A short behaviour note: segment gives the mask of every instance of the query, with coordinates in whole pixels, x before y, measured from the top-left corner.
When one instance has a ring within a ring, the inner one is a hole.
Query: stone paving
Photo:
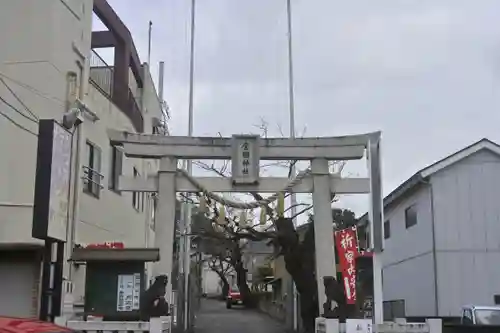
[[[259,312],[238,307],[234,307],[231,309],[226,309],[224,302],[213,300],[203,300],[200,311],[196,317],[195,333],[281,333],[286,333],[285,327],[265,314]]]

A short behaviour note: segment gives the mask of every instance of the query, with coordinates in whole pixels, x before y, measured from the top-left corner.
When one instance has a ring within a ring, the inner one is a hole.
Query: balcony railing
[[[90,79],[94,84],[98,88],[105,94],[109,97],[113,96],[112,95],[113,87],[113,78],[114,70],[113,66],[109,66],[102,58],[98,53],[91,49],[90,60]]]
[[[128,87],[123,87],[123,89],[128,89],[119,94],[117,90],[113,93],[114,89],[120,86],[114,87],[114,67],[107,64],[104,60],[95,50],[91,50],[90,57],[90,68],[89,81],[104,95],[108,98],[129,117],[137,132],[142,132],[144,129],[142,112],[134,93],[136,89],[132,89],[130,81]],[[135,80],[132,74],[131,80]]]
[[[133,124],[137,124],[136,126],[136,130],[140,132],[144,131],[143,124],[143,116],[141,110],[135,97],[131,90],[129,88],[128,93],[128,97],[126,103],[126,111]]]
[[[83,170],[83,174],[82,178],[84,187],[83,186],[83,191],[94,196],[98,199],[100,196],[100,191],[105,187],[101,184],[104,177],[100,172],[89,167],[90,166],[82,166]]]

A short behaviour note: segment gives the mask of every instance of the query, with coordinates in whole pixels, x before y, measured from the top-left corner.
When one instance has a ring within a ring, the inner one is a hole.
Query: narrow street
[[[283,325],[263,313],[238,307],[230,309],[226,309],[224,302],[212,300],[203,300],[201,311],[197,316],[196,323],[195,333],[252,333],[256,332],[263,333],[284,333],[286,330]]]

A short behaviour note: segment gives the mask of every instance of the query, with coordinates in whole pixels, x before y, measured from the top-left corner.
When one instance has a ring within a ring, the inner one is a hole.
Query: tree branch
[[[294,215],[290,218],[293,219],[307,212],[313,208],[313,205],[309,205],[303,209],[295,214],[296,215]]]

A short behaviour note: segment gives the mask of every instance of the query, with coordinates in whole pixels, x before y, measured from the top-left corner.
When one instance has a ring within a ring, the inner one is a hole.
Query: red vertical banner
[[[355,304],[356,300],[356,275],[355,260],[359,253],[358,249],[357,230],[356,226],[341,230],[335,232],[335,242],[339,260],[340,267],[342,272],[343,283],[348,304]]]

